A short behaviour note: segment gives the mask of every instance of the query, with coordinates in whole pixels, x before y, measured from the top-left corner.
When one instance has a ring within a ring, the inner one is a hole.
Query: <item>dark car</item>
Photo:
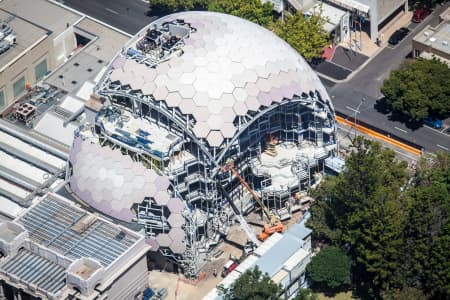
[[[443,121],[435,118],[429,117],[427,117],[423,119],[423,123],[426,125],[436,129],[441,129],[443,125]]]
[[[393,33],[389,39],[389,44],[394,45],[396,45],[408,35],[410,29],[403,27]]]

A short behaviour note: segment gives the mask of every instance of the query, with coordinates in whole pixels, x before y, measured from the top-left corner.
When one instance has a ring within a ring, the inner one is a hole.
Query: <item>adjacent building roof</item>
[[[19,1],[13,0],[4,0],[0,2],[0,8],[17,16],[16,18],[19,19],[26,20],[31,23],[37,24],[42,28],[57,36],[68,28],[67,24],[71,25],[77,22],[82,17],[83,16],[73,11],[67,9],[45,0],[23,0]]]
[[[148,248],[144,240],[144,236],[112,223],[94,214],[89,213],[66,199],[54,194],[47,194],[32,206],[21,216],[13,222],[0,223],[0,245],[4,257],[0,263],[0,278],[22,283],[27,287],[31,286],[33,291],[46,298],[58,298],[66,288],[70,289],[69,276],[77,276],[86,281],[102,279],[102,283],[121,275],[117,270],[128,267],[145,254]],[[91,278],[95,272],[95,279]]]
[[[49,32],[44,28],[32,23],[25,19],[15,17],[15,15],[4,10],[0,10],[0,21],[7,22],[12,29],[13,33],[16,37],[16,44],[0,55],[0,71],[2,71],[3,67],[7,65],[17,57],[23,52],[34,44],[47,37]],[[0,2],[0,8],[4,8],[3,2]]]
[[[22,224],[29,233],[31,239],[37,243],[43,245],[60,253],[67,257],[74,259],[85,257],[90,257],[95,259],[100,262],[103,266],[107,266],[123,253],[138,240],[139,236],[133,235],[119,229],[115,226],[100,219],[95,219],[86,230],[80,233],[75,224],[81,220],[89,214],[81,209],[76,209],[70,204],[47,197],[29,210],[29,211],[17,221]]]
[[[191,115],[196,122],[192,132],[199,138],[205,138],[211,146],[219,146],[225,138],[232,138],[236,131],[233,122],[237,116],[243,116],[252,111],[256,112],[263,108],[306,93],[317,91],[325,101],[329,99],[326,91],[317,76],[301,56],[285,42],[268,30],[251,22],[230,15],[208,12],[184,12],[163,17],[146,27],[127,44],[124,48],[135,48],[136,42],[142,38],[148,28],[152,28],[156,24],[182,19],[196,29],[184,42],[182,55],[172,57],[167,61],[158,64],[154,69],[130,59],[126,59],[120,53],[111,64],[110,80],[125,85],[130,85],[132,89],[140,89],[144,94],[153,95],[156,101],[165,101],[168,107],[178,108],[182,114]]]
[[[52,294],[56,293],[62,289],[66,284],[65,280],[66,276],[65,268],[51,261],[28,250],[23,250],[5,264],[2,268],[5,271],[11,276],[24,281],[48,292]]]

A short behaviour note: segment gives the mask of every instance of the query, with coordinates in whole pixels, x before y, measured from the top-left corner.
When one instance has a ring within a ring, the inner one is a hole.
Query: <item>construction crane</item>
[[[282,232],[284,228],[283,229],[283,225],[277,216],[268,210],[268,209],[264,204],[260,197],[239,174],[234,167],[234,161],[230,159],[226,163],[222,168],[223,172],[231,171],[232,173],[240,182],[250,193],[259,205],[264,213],[268,219],[268,223],[264,225],[263,231],[258,235],[258,239],[262,241],[266,239],[275,232]]]

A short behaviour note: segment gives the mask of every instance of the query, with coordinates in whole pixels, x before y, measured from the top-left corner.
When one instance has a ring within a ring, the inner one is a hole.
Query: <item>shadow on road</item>
[[[390,104],[388,103],[387,102],[385,97],[378,99],[374,105],[374,108],[376,111],[385,115],[389,115],[386,117],[391,121],[403,123],[407,128],[412,130],[413,131],[421,127],[423,123],[412,119],[408,116],[398,112],[394,111],[393,110]]]

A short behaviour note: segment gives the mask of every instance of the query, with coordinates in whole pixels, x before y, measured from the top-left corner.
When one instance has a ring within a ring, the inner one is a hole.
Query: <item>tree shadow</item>
[[[388,117],[389,120],[393,121],[397,121],[402,123],[406,125],[405,126],[413,131],[418,129],[419,128],[423,125],[422,122],[418,121],[415,120],[404,114],[394,111],[392,111],[392,112]]]
[[[378,99],[374,105],[374,109],[379,112],[383,114],[388,114],[392,112],[392,108],[390,104],[387,101],[385,97]]]
[[[393,110],[392,106],[388,103],[385,97],[378,99],[374,105],[374,109],[380,113],[387,115],[388,120],[393,121],[401,122],[401,123],[405,124],[406,127],[414,131],[422,126],[422,122],[413,119],[407,115],[401,113],[394,110]]]

